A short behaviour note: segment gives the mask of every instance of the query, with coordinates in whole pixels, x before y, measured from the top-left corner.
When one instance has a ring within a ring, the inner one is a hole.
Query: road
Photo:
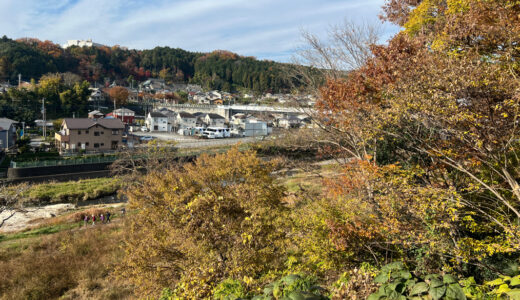
[[[171,133],[161,132],[133,132],[134,135],[139,136],[151,136],[156,138],[159,140],[169,141],[173,141],[177,142],[177,148],[193,148],[214,146],[218,146],[233,145],[239,143],[245,143],[252,142],[258,139],[253,137],[237,138],[210,139],[200,139],[196,137],[190,136],[183,136]]]

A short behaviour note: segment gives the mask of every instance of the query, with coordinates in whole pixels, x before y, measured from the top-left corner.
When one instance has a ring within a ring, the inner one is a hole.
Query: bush
[[[246,297],[247,295],[246,290],[240,281],[232,279],[226,279],[216,286],[213,292],[213,298],[220,300],[234,300]]]
[[[377,292],[370,295],[367,300],[392,299],[431,299],[436,300],[440,299],[461,300],[467,299],[465,294],[462,288],[459,284],[456,278],[448,274],[442,276],[437,274],[431,274],[424,277],[424,279],[414,277],[409,271],[405,269],[402,262],[395,262],[382,267],[380,274],[373,280],[377,283],[382,284]]]
[[[324,296],[325,290],[316,284],[315,279],[308,277],[295,274],[291,274],[284,277],[279,280],[269,284],[263,289],[263,294],[252,298],[254,300],[284,299],[299,299],[316,300],[329,299]]]

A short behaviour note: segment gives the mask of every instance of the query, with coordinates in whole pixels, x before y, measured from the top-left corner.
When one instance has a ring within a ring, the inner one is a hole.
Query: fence
[[[124,157],[113,155],[108,156],[98,156],[79,158],[70,158],[58,160],[49,160],[35,161],[19,162],[11,161],[10,168],[24,168],[45,167],[56,166],[79,165],[101,163],[112,163],[115,161]],[[198,156],[203,153],[212,154],[216,154],[226,152],[232,147],[227,145],[218,149],[203,149],[184,151],[180,151],[176,153],[176,157],[181,158],[181,157]],[[250,145],[242,144],[238,147],[240,151],[251,149]],[[146,155],[141,154],[139,155],[132,155],[133,159],[139,159],[146,158]]]
[[[119,158],[116,156],[99,156],[95,157],[75,158],[56,160],[49,160],[35,161],[19,162],[11,161],[11,168],[24,168],[37,167],[58,166],[75,165],[84,164],[105,163],[109,163],[113,162]]]

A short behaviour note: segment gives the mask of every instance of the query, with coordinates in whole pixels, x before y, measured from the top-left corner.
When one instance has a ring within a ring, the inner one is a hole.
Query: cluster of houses
[[[147,100],[151,100],[170,103],[178,103],[179,99],[174,97],[174,93],[181,91],[187,93],[187,99],[190,103],[215,105],[234,104],[241,98],[253,103],[257,102],[266,103],[292,104],[306,107],[313,106],[316,101],[315,97],[311,95],[274,94],[268,93],[258,96],[246,93],[240,94],[215,90],[211,91],[203,91],[201,85],[180,83],[166,83],[163,79],[151,78],[141,83],[136,87],[127,87],[129,94],[129,101]],[[108,97],[108,90],[112,87],[125,84],[122,82],[115,81],[106,88],[91,88],[91,94],[88,101],[99,103],[105,101]]]
[[[176,112],[166,108],[162,108],[159,110],[148,113],[145,122],[146,130],[160,132],[174,132],[181,135],[193,135],[206,128],[229,128],[234,135],[239,136],[259,136],[268,135],[274,127],[287,128],[298,128],[311,125],[311,119],[308,115],[290,116],[282,114],[270,114],[259,116],[255,116],[250,114],[238,113],[231,116],[229,120],[218,114],[198,112],[192,114],[184,111]]]

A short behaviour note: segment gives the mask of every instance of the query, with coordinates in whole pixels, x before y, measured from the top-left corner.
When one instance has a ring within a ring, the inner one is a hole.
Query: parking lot
[[[196,137],[190,136],[183,136],[171,133],[163,132],[133,132],[134,135],[139,136],[150,136],[155,138],[159,140],[168,141],[176,141],[179,148],[192,148],[212,146],[216,146],[231,145],[239,143],[239,142],[244,143],[254,141],[258,138],[251,137],[245,138],[232,138],[210,139],[200,139]]]

